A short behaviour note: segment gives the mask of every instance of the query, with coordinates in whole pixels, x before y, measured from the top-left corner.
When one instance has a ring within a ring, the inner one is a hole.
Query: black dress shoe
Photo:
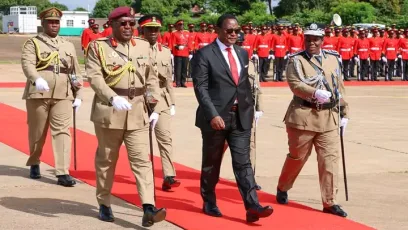
[[[339,205],[333,205],[333,206],[326,208],[323,209],[323,212],[326,213],[332,214],[335,215],[342,217],[347,217],[347,213],[343,210],[341,209]]]
[[[281,190],[277,189],[276,200],[279,204],[287,204],[288,202],[288,196],[287,192],[279,191]]]
[[[260,185],[256,184],[255,187],[256,190],[261,190],[262,188]]]
[[[258,221],[260,218],[264,218],[269,216],[273,213],[273,209],[271,206],[267,206],[263,207],[259,205],[257,207],[253,208],[249,208],[246,213],[246,221],[250,223]]]
[[[211,204],[207,202],[205,202],[203,206],[203,212],[207,215],[215,217],[222,217],[222,214],[219,209],[215,204]]]
[[[171,189],[172,188],[179,187],[181,183],[180,181],[176,180],[175,180],[173,176],[169,176],[171,177],[165,177],[165,178],[162,185],[162,189],[163,191],[167,191]]]
[[[181,86],[181,87],[186,88],[188,87],[184,84],[182,85]]]
[[[163,208],[159,209],[153,206],[148,206],[145,211],[142,219],[142,226],[145,227],[150,227],[156,223],[164,220],[166,216],[166,209]]]
[[[60,185],[64,186],[65,187],[73,187],[76,183],[76,181],[69,175],[60,175],[56,177],[58,178],[58,180],[57,184]]]
[[[34,165],[30,166],[30,178],[35,179],[39,179],[41,178],[40,169],[39,165]]]
[[[100,205],[98,218],[103,221],[109,222],[113,222],[114,220],[114,218],[111,207],[108,207],[104,205]]]

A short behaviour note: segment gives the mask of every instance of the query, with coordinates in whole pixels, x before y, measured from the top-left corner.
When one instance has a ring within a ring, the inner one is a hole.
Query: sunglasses
[[[235,33],[236,34],[240,33],[241,29],[227,29],[225,30],[227,34],[232,34],[234,31]]]
[[[136,22],[134,21],[121,21],[118,23],[122,26],[124,26],[128,25],[132,27],[136,25]]]

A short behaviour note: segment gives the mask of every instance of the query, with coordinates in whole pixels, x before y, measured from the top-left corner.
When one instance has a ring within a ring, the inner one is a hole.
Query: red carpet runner
[[[225,180],[221,180],[217,187],[218,204],[225,217],[221,218],[212,218],[201,213],[202,203],[199,191],[199,181],[200,171],[178,164],[176,166],[178,177],[183,183],[175,192],[164,192],[160,190],[162,181],[162,174],[160,160],[156,156],[155,163],[157,206],[168,208],[167,220],[185,229],[203,230],[212,229],[232,229],[236,230],[247,229],[266,229],[270,230],[277,229],[314,229],[350,229],[354,230],[367,229],[373,229],[358,223],[332,215],[324,214],[320,211],[301,205],[293,203],[287,206],[278,205],[275,201],[275,196],[259,191],[259,197],[262,204],[272,204],[275,210],[271,217],[250,225],[246,224],[244,207],[235,183]],[[29,153],[27,134],[26,113],[13,107],[0,103],[0,115],[2,131],[0,135],[0,142],[27,154]],[[95,187],[94,156],[97,143],[96,136],[77,130],[77,153],[78,171],[70,171],[73,176]],[[113,194],[118,197],[133,204],[140,206],[140,202],[136,191],[135,180],[131,172],[127,159],[125,148],[122,147],[116,173]],[[41,160],[47,164],[54,166],[51,144],[48,136]]]

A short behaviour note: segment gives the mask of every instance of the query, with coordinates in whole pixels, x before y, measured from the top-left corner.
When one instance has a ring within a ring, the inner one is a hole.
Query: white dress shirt
[[[224,44],[217,38],[216,41],[229,67],[230,67],[230,65],[228,55],[228,51],[225,49],[229,48]],[[240,76],[242,68],[241,64],[237,55],[232,45],[231,47],[231,51],[236,63],[238,71],[238,76]]]

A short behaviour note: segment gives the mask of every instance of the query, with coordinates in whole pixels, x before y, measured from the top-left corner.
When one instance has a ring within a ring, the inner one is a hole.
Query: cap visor
[[[59,20],[62,18],[58,17],[48,17],[46,18],[42,19],[44,20]]]

